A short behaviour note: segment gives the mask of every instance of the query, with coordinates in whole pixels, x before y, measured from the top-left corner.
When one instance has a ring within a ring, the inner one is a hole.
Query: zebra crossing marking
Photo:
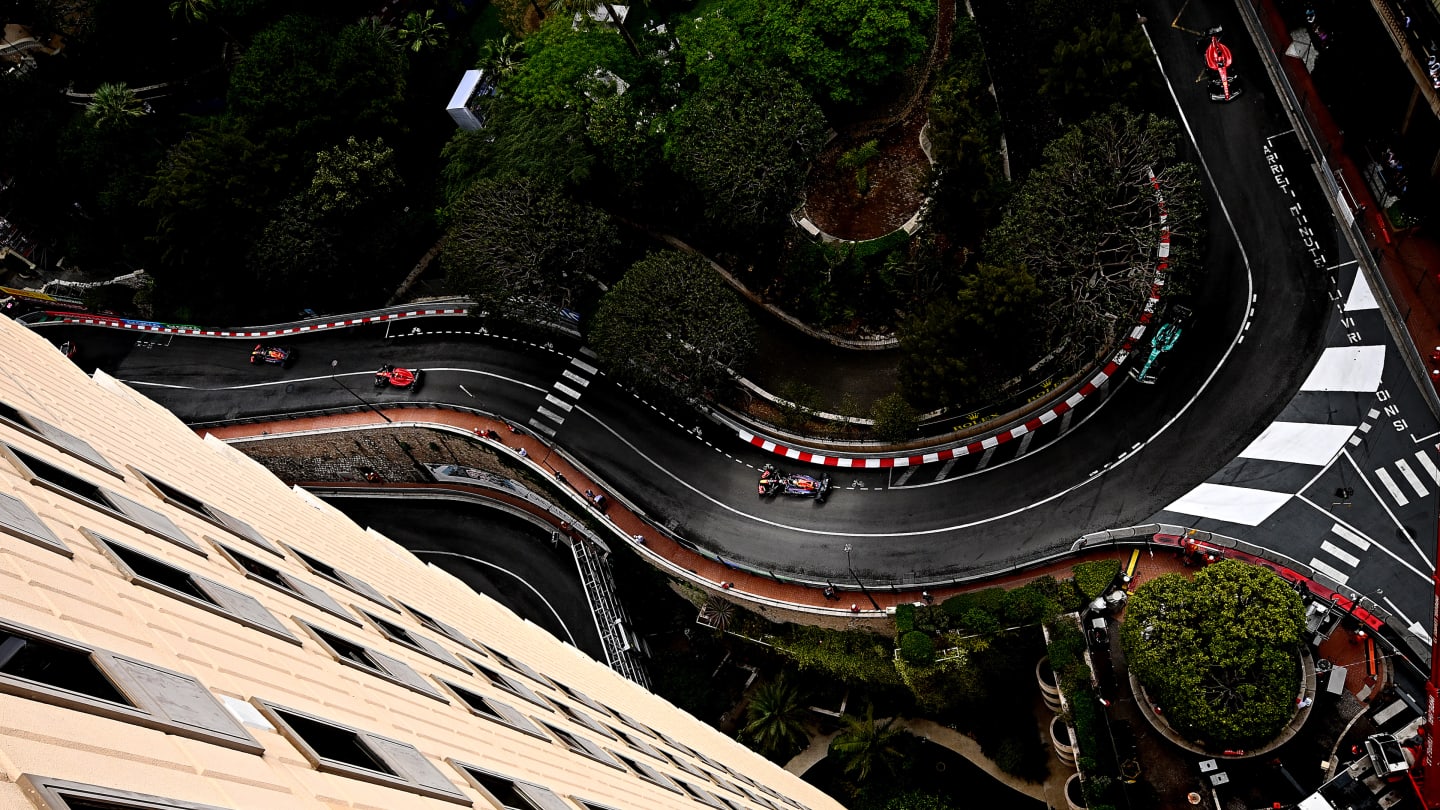
[[[1325,562],[1317,558],[1311,558],[1309,565],[1315,570],[1324,574],[1339,585],[1345,585],[1348,581],[1349,576]]]
[[[1371,545],[1369,540],[1339,523],[1332,525],[1331,532],[1354,545],[1362,551],[1368,551]]]
[[[1429,491],[1424,486],[1420,479],[1413,471],[1407,462],[1403,459],[1399,459],[1394,463],[1401,474],[1416,492],[1419,498],[1423,498],[1429,495]]]
[[[581,369],[588,374],[593,376],[598,372],[598,368],[588,363],[582,361],[577,358],[571,358],[571,365]]]
[[[1353,568],[1357,566],[1360,560],[1359,557],[1326,540],[1322,542],[1321,549]]]
[[[546,394],[545,400],[568,412],[572,410],[574,406],[573,404],[560,399],[552,394]]]
[[[561,372],[563,377],[583,387],[588,387],[590,380],[586,378],[582,377],[567,369]]]
[[[581,393],[557,381],[554,383],[553,388],[570,397],[577,400],[581,397]]]
[[[1418,462],[1426,471],[1434,483],[1440,484],[1440,470],[1425,451],[1419,451],[1414,454]]]
[[[1409,499],[1396,484],[1393,479],[1385,469],[1382,468],[1375,470],[1375,475],[1390,493],[1399,506],[1404,506],[1409,503]]]

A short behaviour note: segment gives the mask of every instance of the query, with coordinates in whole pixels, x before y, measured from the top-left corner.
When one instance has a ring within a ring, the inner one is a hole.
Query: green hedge
[[[912,630],[904,635],[901,640],[900,654],[906,661],[917,664],[929,664],[935,661],[935,642],[929,634],[919,631]]]
[[[1119,559],[1107,559],[1080,563],[1072,568],[1076,585],[1086,600],[1092,600],[1102,595],[1114,581],[1122,568]]]
[[[901,636],[915,629],[915,619],[916,613],[915,606],[910,603],[903,603],[896,606],[895,619],[897,636]]]

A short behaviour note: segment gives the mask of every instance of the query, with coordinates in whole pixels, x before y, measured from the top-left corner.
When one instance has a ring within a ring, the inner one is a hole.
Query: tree
[[[85,114],[98,129],[120,129],[127,128],[146,114],[146,110],[143,104],[133,91],[123,82],[101,84],[96,90],[86,107]]]
[[[854,171],[857,191],[862,197],[869,192],[870,186],[868,171],[868,164],[881,155],[877,139],[871,139],[842,154],[837,161],[837,167]]]
[[[557,307],[571,306],[589,283],[585,276],[607,264],[617,243],[609,217],[591,206],[576,202],[557,189],[525,178],[479,180],[450,207],[450,225],[440,259],[451,287],[470,296],[492,317],[528,322],[554,320]]]
[[[405,97],[407,61],[405,51],[397,46],[395,30],[373,18],[366,18],[342,28],[336,36],[329,61],[328,74],[334,88],[334,99],[315,99],[316,103],[333,108],[333,118],[345,124],[344,134],[371,135],[396,132],[400,129],[399,112]]]
[[[505,79],[518,70],[524,50],[524,42],[519,39],[512,39],[510,33],[505,33],[498,39],[492,39],[485,42],[481,49],[477,67],[500,79]]]
[[[1104,25],[1074,31],[1074,39],[1056,42],[1052,65],[1041,68],[1040,94],[1057,107],[1065,119],[1077,120],[1117,102],[1129,106],[1138,100],[1142,90],[1152,82],[1155,71],[1153,54],[1148,40],[1134,16],[1114,13]]]
[[[893,797],[884,805],[884,810],[956,810],[955,806],[944,798],[938,795],[921,791],[911,790]]]
[[[418,53],[424,50],[437,48],[446,36],[446,27],[444,23],[434,18],[434,9],[426,9],[423,13],[412,11],[407,13],[398,31],[399,39],[412,51]]]
[[[582,183],[590,176],[595,157],[586,139],[586,122],[578,109],[555,109],[523,105],[509,96],[482,101],[486,125],[482,131],[457,131],[441,150],[445,164],[441,170],[447,200],[453,202],[480,180],[528,180],[547,187],[572,188]]]
[[[876,435],[884,441],[897,442],[911,438],[919,425],[915,409],[898,393],[892,393],[875,402],[872,407],[871,414]]]
[[[327,139],[318,131],[329,125],[331,101],[336,86],[329,65],[335,39],[315,18],[291,14],[258,33],[231,73],[227,99],[229,108],[253,139],[287,142],[301,137],[322,143]]]
[[[735,293],[701,257],[675,251],[652,253],[634,264],[602,299],[589,336],[591,344],[619,383],[640,387],[655,388],[686,398],[700,397],[716,388],[726,378],[727,369],[739,371],[753,352],[755,327],[751,317]]]
[[[967,404],[972,408],[1000,394],[1007,382],[1023,374],[1036,357],[1038,342],[1033,330],[1032,309],[1041,295],[1034,279],[1023,269],[978,263],[973,271],[962,277],[959,290],[953,298],[932,302],[921,314],[906,321],[901,328],[899,376],[904,395],[925,407],[942,407]]]
[[[525,104],[559,109],[588,106],[592,97],[615,94],[618,88],[608,76],[633,79],[638,72],[636,61],[614,29],[594,22],[587,17],[577,26],[568,18],[554,16],[524,40],[525,59],[505,89]]]
[[[893,728],[896,718],[889,718],[882,722],[876,722],[874,715],[874,705],[869,704],[864,719],[847,714],[842,718],[843,728],[831,742],[830,752],[842,761],[844,773],[853,775],[857,782],[866,782],[874,773],[883,772],[893,777],[899,772],[903,756],[901,745],[902,739],[906,732],[900,728]]]
[[[358,141],[353,135],[342,145],[317,153],[316,169],[307,193],[318,211],[325,214],[336,213],[340,214],[351,213],[365,206],[374,200],[392,194],[401,187],[402,181],[394,163],[394,151],[378,138],[372,141]]]
[[[808,739],[807,727],[808,710],[798,688],[782,674],[776,680],[767,682],[758,687],[746,708],[746,724],[741,730],[740,737],[769,759],[783,762],[805,747]]]
[[[215,7],[213,0],[172,0],[169,6],[171,16],[176,19],[182,19],[188,23],[204,22]]]
[[[1045,345],[1058,350],[1063,360],[1081,363],[1115,342],[1126,332],[1150,293],[1159,238],[1159,202],[1148,171],[1154,170],[1165,204],[1171,243],[1167,295],[1183,290],[1196,262],[1191,247],[1196,241],[1201,203],[1195,167],[1175,160],[1177,129],[1173,121],[1114,108],[1067,131],[1045,148],[1045,164],[1031,173],[1016,193],[1004,218],[988,235],[984,253],[991,264],[1026,268],[1042,292],[1032,324]]]
[[[1247,748],[1273,738],[1293,715],[1300,674],[1297,651],[1304,625],[1303,603],[1297,593],[1269,568],[1228,559],[1199,570],[1192,579],[1171,573],[1141,585],[1130,600],[1120,635],[1131,669],[1173,728],[1213,748]]]
[[[748,67],[727,83],[704,86],[684,102],[675,115],[665,155],[678,173],[696,185],[705,197],[709,220],[737,230],[775,223],[793,207],[806,170],[824,143],[826,125],[823,113],[798,83],[779,71]]]
[[[382,140],[360,141],[352,137],[346,143],[317,153],[315,170],[308,187],[282,204],[256,240],[248,260],[250,271],[262,286],[273,289],[285,288],[293,298],[312,300],[320,297],[336,306],[363,306],[377,300],[382,269],[393,266],[388,260],[402,243],[405,224],[399,198],[403,183],[394,165],[393,152]]]
[[[783,68],[798,78],[819,98],[846,105],[863,101],[868,91],[914,65],[926,52],[937,4],[930,0],[780,0],[762,3],[755,0],[725,0],[707,5],[703,15],[676,25],[676,34],[689,71],[701,77],[702,87],[723,78],[738,68],[755,64]]]

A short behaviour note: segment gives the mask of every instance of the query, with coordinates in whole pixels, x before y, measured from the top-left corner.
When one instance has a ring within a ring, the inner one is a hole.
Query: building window
[[[87,442],[55,426],[29,415],[6,403],[0,401],[0,420],[64,453],[83,461],[111,475],[123,479],[123,475],[108,463],[106,459]]]
[[[416,671],[404,662],[295,617],[297,621],[339,662],[419,693],[448,703],[447,699]]]
[[[573,700],[584,705],[597,712],[609,712],[606,708],[583,693],[571,688],[563,683],[551,679],[551,683],[564,694]]]
[[[488,666],[467,658],[468,662],[474,670],[487,680],[491,685],[508,693],[532,703],[549,711],[555,710],[550,704],[522,683]]]
[[[546,788],[500,775],[450,758],[450,763],[490,802],[490,806],[502,810],[574,810],[557,795]]]
[[[217,548],[232,564],[250,579],[268,585],[327,613],[355,625],[360,625],[360,621],[347,612],[342,605],[321,589],[255,558],[212,540]]]
[[[357,779],[459,804],[470,805],[471,801],[452,783],[416,748],[412,745],[257,699],[252,701],[317,770]]]
[[[436,679],[461,701],[472,713],[522,732],[548,741],[549,739],[539,728],[518,711],[503,702],[480,694],[442,679]]]
[[[572,796],[575,802],[584,810],[615,810],[610,806]]]
[[[32,484],[100,509],[132,525],[204,556],[206,552],[163,514],[55,466],[37,457],[8,445],[0,444],[0,450],[24,477]]]
[[[696,800],[719,810],[728,810],[724,804],[715,796],[706,790],[683,780],[676,780],[686,793]]]
[[[264,750],[196,678],[19,625],[0,621],[0,692],[139,725],[253,754]]]
[[[367,582],[338,569],[302,550],[287,544],[287,548],[313,573],[368,599],[389,610],[399,612],[395,606]]]
[[[551,700],[550,703],[558,712],[577,724],[584,726],[612,739],[616,739],[614,734],[602,724],[582,712],[567,705],[560,701]]]
[[[673,765],[691,775],[703,779],[708,779],[708,776],[696,766],[685,760],[667,751],[661,751],[664,755]]]
[[[183,491],[166,483],[131,465],[130,470],[136,474],[160,497],[169,504],[176,506],[216,526],[232,533],[260,548],[278,556],[283,556],[282,551],[262,535],[248,523],[225,512]]]
[[[415,618],[422,626],[439,633],[464,646],[476,652],[484,653],[479,646],[458,629],[428,614],[417,609],[405,602],[400,602],[401,606]]]
[[[126,546],[88,529],[81,529],[101,551],[111,558],[132,583],[156,591],[287,641],[298,644],[298,640],[254,597]]]
[[[22,792],[30,796],[40,810],[225,810],[214,805],[200,804],[48,777],[22,773],[17,782]]]
[[[512,670],[524,675],[537,683],[548,686],[553,686],[553,683],[529,666],[506,655],[492,648],[486,647],[486,652],[493,658]]]
[[[612,767],[623,770],[623,766],[606,751],[587,739],[547,722],[542,722],[543,727],[550,732],[552,736],[572,752],[585,756]]]
[[[644,723],[622,712],[616,710],[607,706],[606,709],[609,713],[620,719],[622,723],[655,739],[659,739],[659,734]]]
[[[611,727],[611,731],[617,735],[633,749],[662,762],[668,762],[660,752],[636,735],[617,728]]]
[[[666,776],[652,767],[631,757],[612,751],[611,753],[619,759],[644,780],[673,792],[680,792],[679,788]]]
[[[468,671],[460,661],[436,642],[422,635],[413,632],[401,625],[354,605],[355,608],[374,624],[379,631],[389,640],[435,659],[463,671]]]
[[[73,553],[22,500],[0,492],[0,533],[5,533],[36,544],[67,557],[73,557]]]

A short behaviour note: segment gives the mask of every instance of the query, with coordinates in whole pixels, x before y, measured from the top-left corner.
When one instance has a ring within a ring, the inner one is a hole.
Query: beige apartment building
[[[302,491],[292,489],[216,438],[199,438],[169,413],[103,372],[90,379],[40,336],[0,318],[0,648],[0,810],[110,810],[114,808],[363,808],[383,810],[461,806],[493,810],[836,810],[838,802],[574,649]]]

